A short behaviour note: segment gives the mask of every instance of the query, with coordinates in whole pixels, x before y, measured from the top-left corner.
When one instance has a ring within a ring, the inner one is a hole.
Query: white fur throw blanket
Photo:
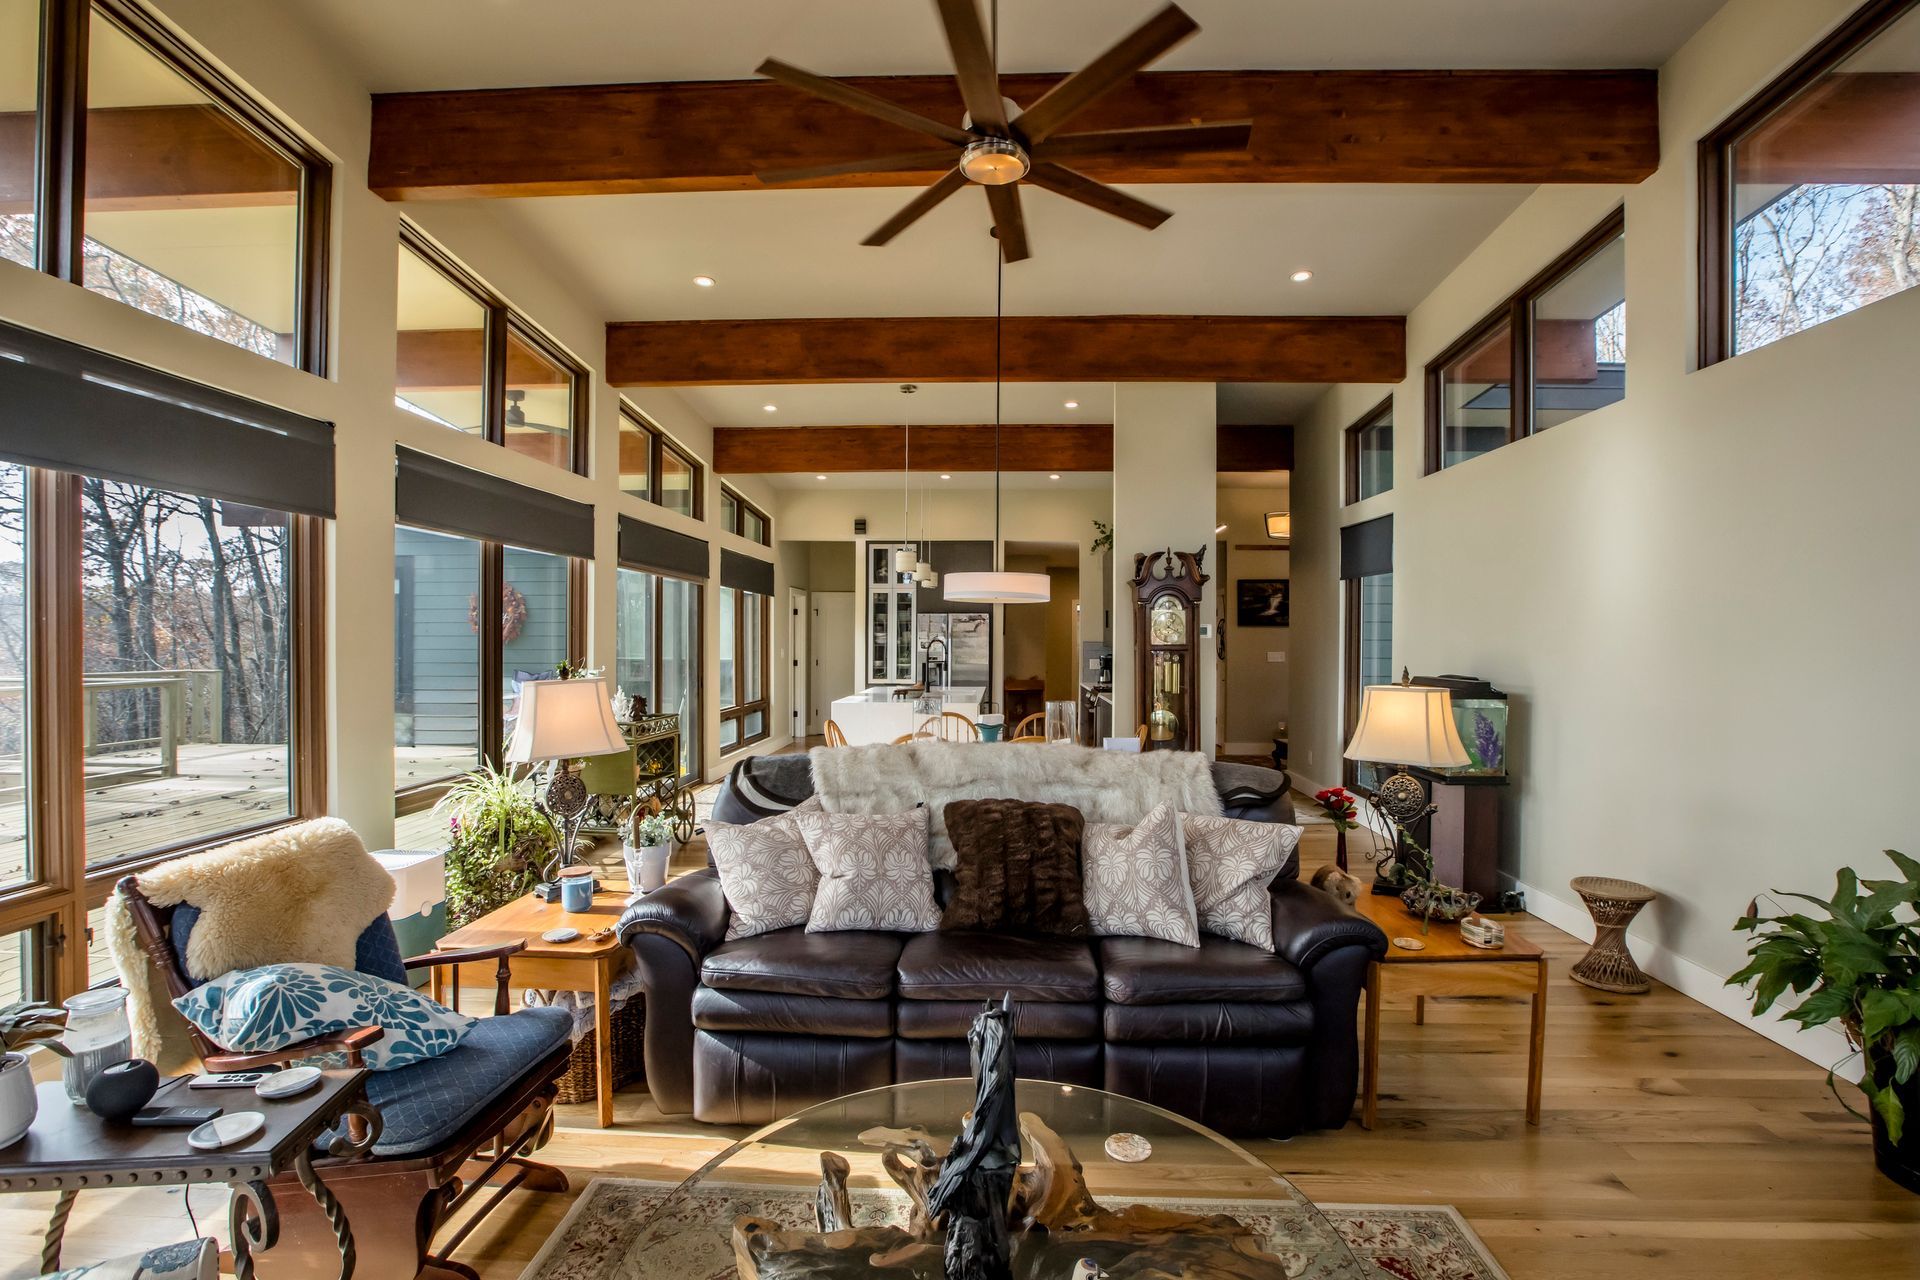
[[[944,805],[953,800],[999,798],[1073,805],[1091,823],[1134,824],[1163,802],[1182,812],[1219,817],[1223,811],[1206,756],[1190,752],[1127,753],[1062,745],[916,741],[903,744],[813,749],[810,754],[815,792],[828,812],[896,814],[925,803],[931,818],[930,860],[936,867],[952,868],[956,858],[944,826]]]
[[[324,818],[283,828],[158,865],[136,876],[142,892],[155,906],[192,905],[201,911],[188,940],[185,970],[196,979],[209,979],[235,970],[271,964],[305,962],[353,968],[357,939],[366,926],[390,906],[396,886],[345,821]],[[117,890],[108,904],[106,924],[110,949],[126,989],[135,1055],[154,1061],[163,1074],[178,1071],[197,1057],[183,1017],[173,1008],[163,980],[140,945],[126,901]]]

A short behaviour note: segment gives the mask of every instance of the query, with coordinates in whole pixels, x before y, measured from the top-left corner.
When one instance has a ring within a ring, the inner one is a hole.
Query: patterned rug
[[[724,1244],[726,1229],[741,1213],[801,1226],[812,1222],[813,1196],[811,1189],[707,1185],[664,1218],[656,1213],[675,1183],[602,1177],[590,1182],[520,1280],[732,1280],[736,1273]],[[1394,1280],[1508,1280],[1505,1274],[1463,1218],[1451,1206],[1335,1205],[1319,1206],[1352,1250],[1380,1276]],[[1190,1198],[1142,1197],[1137,1202],[1198,1213],[1231,1213],[1267,1236],[1270,1250],[1287,1260],[1290,1274],[1308,1274],[1307,1256],[1288,1244],[1308,1234],[1297,1219],[1289,1223],[1285,1209],[1266,1204],[1249,1213],[1244,1203]],[[905,1196],[889,1188],[854,1191],[855,1220],[859,1225],[900,1220]]]

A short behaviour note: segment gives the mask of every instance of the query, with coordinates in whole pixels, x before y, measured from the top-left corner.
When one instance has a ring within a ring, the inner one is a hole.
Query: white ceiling
[[[716,427],[765,427],[983,424],[994,421],[994,389],[992,383],[925,383],[911,396],[903,395],[896,384],[828,384],[680,388],[679,393],[703,420]],[[1113,423],[1114,386],[1108,383],[1007,383],[1003,389],[1001,422],[1022,424]],[[1314,401],[1327,390],[1327,383],[1219,384],[1216,409],[1220,423],[1241,425],[1297,424]],[[1063,407],[1070,399],[1079,406],[1072,411]]]
[[[744,78],[769,54],[832,75],[927,74],[950,70],[932,5],[924,0],[599,0],[335,0],[301,6],[317,32],[358,68],[374,91]],[[1594,68],[1659,66],[1724,0],[1710,0],[1182,0],[1202,31],[1156,64],[1158,69],[1321,68]],[[1011,72],[1065,71],[1080,67],[1159,7],[1157,0],[1001,0],[1001,66]]]

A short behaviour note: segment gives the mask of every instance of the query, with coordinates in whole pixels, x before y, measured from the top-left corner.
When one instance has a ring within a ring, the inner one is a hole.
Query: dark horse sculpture
[[[945,1274],[948,1280],[1011,1280],[1011,1242],[1008,1223],[1010,1194],[1022,1155],[1015,1087],[1011,995],[998,1005],[989,1003],[973,1023],[968,1036],[977,1095],[972,1114],[952,1146],[928,1195],[928,1213],[945,1221]]]

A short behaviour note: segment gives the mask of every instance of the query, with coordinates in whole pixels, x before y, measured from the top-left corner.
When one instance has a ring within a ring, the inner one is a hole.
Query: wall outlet
[[[1101,663],[1098,658],[1092,658],[1088,660],[1088,669],[1092,671],[1100,671]]]
[[[1284,651],[1268,651],[1266,655],[1266,661],[1269,663],[1285,663],[1287,655]]]

